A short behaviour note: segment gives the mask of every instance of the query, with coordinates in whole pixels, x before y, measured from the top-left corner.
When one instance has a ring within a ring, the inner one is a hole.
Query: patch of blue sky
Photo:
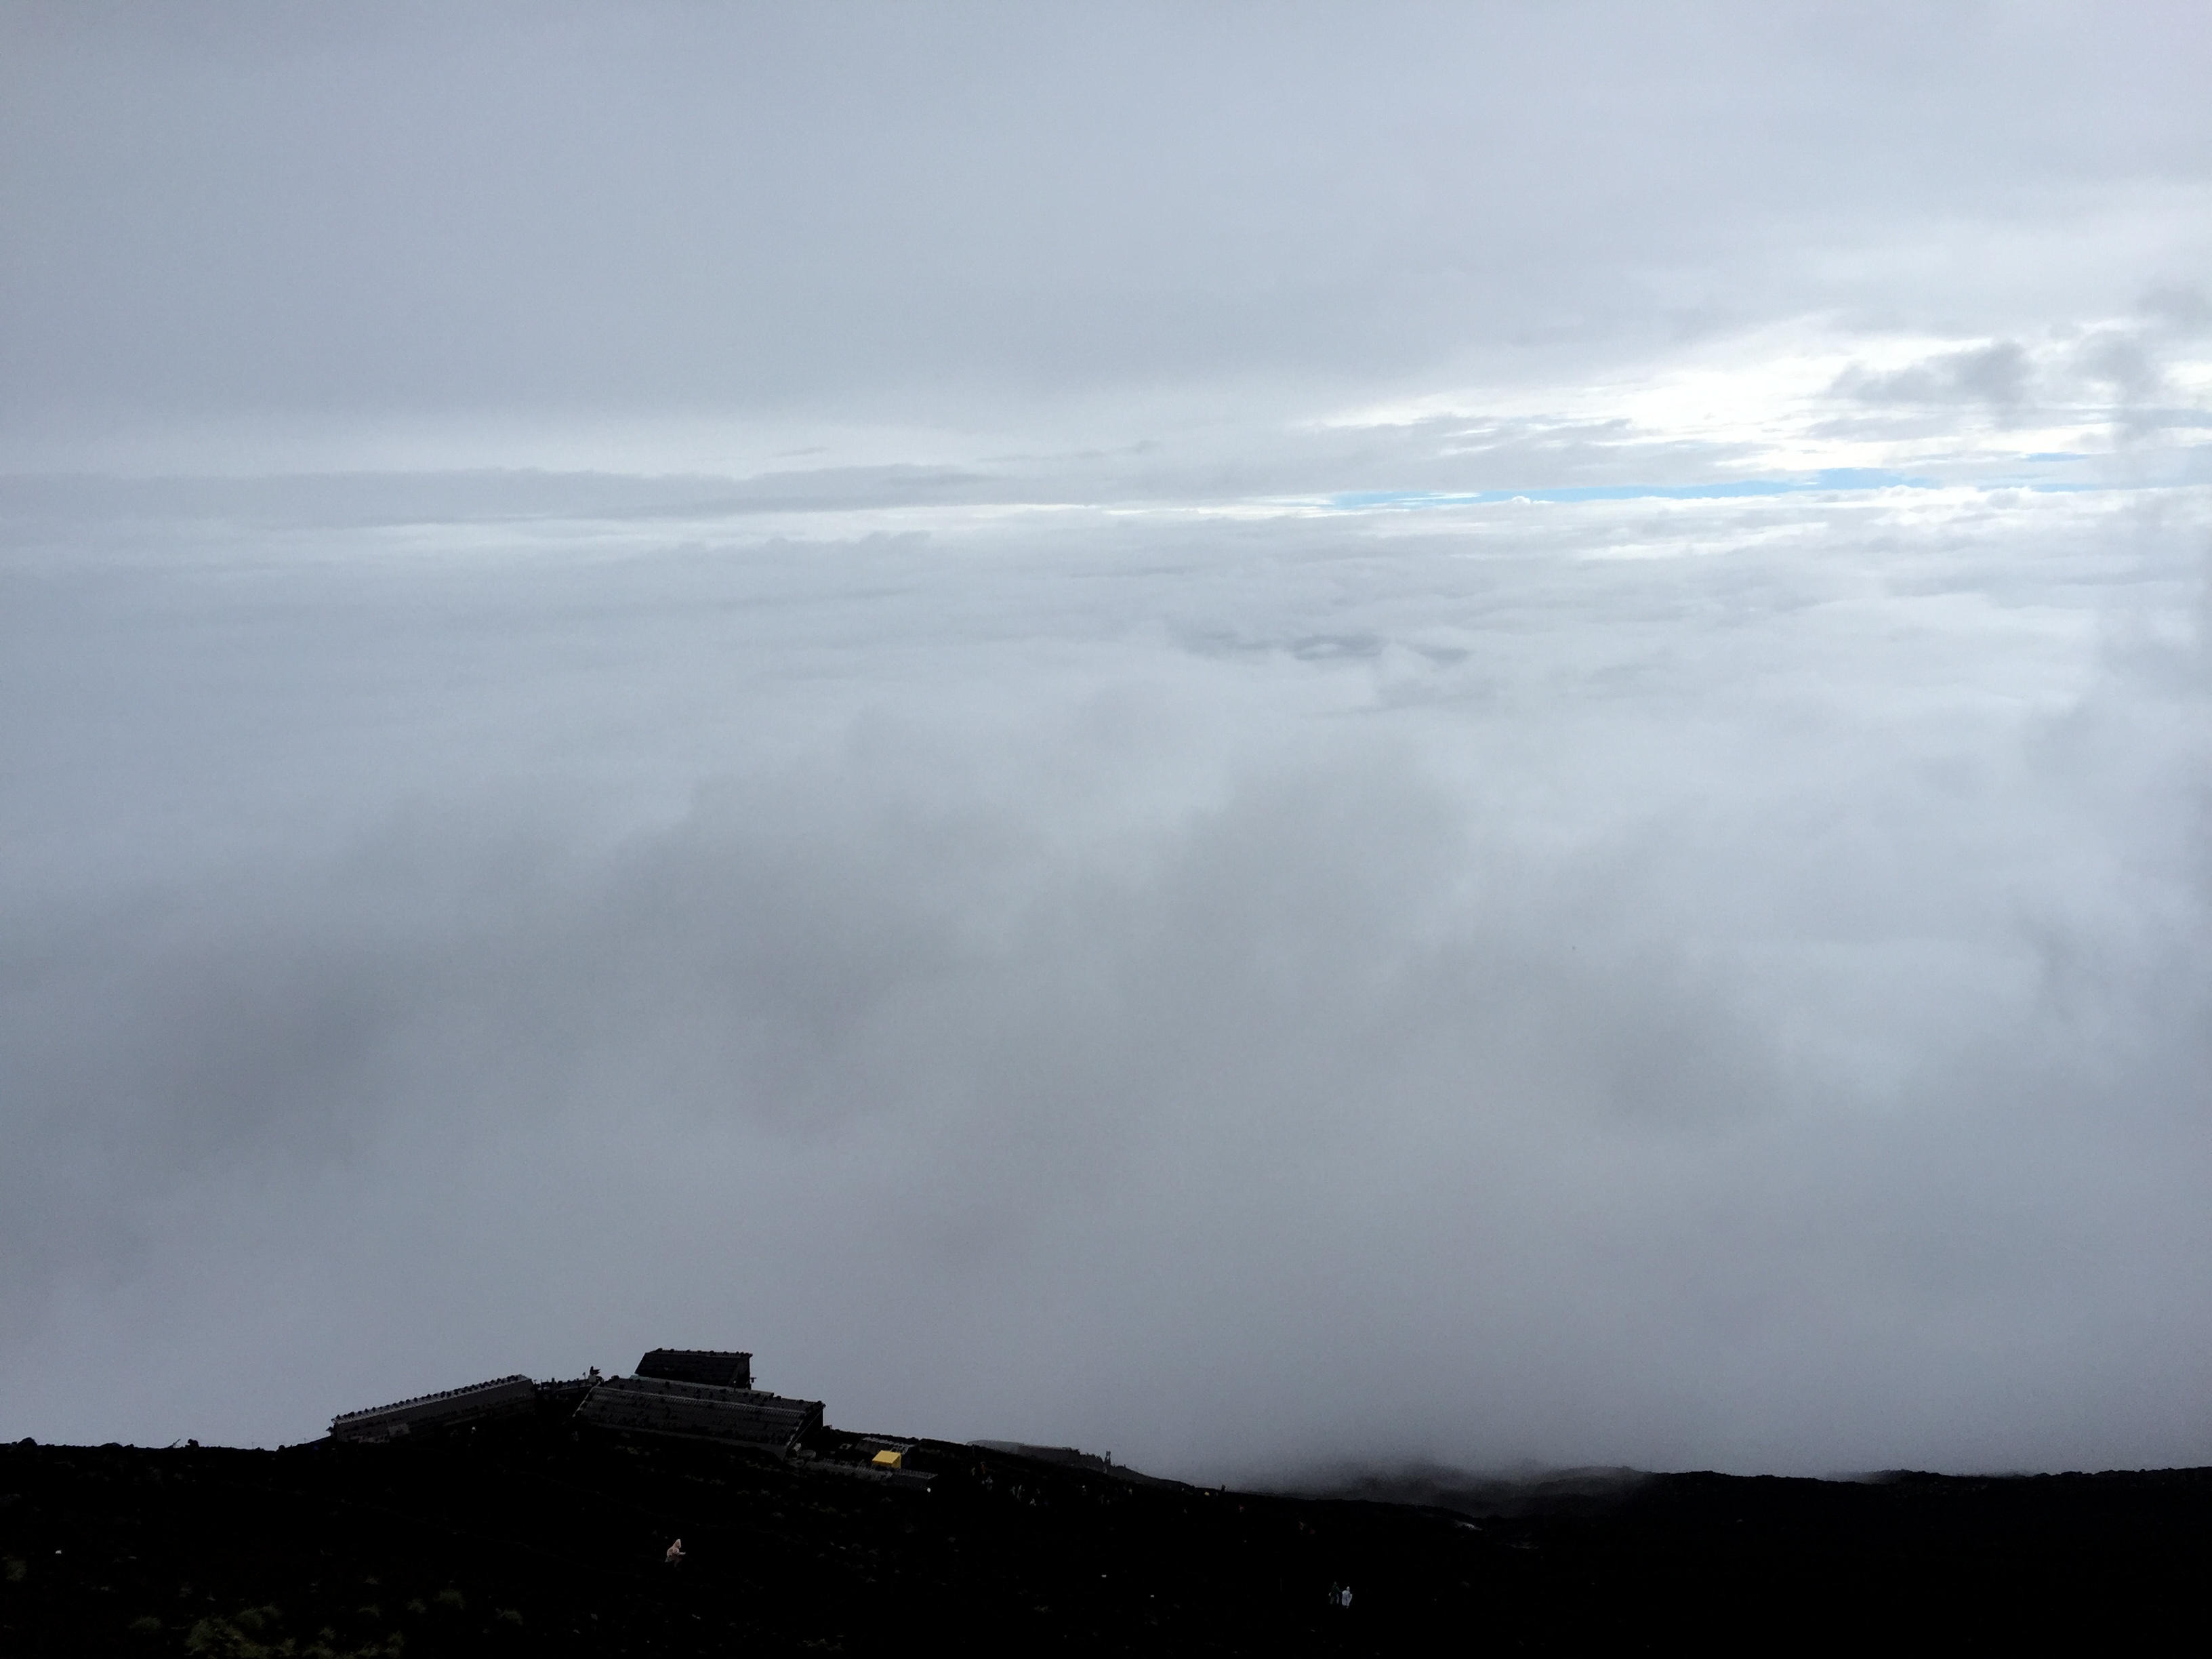
[[[1774,496],[1842,490],[1941,487],[1937,480],[1878,469],[1829,469],[1800,479],[1753,479],[1678,485],[1638,483],[1461,492],[1393,490],[1343,492],[1326,497],[1328,506],[1336,510],[1418,509],[1522,501],[1556,504],[1644,499],[1697,500]]]

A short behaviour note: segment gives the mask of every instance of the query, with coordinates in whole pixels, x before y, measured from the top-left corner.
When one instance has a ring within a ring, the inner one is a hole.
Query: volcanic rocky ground
[[[1383,1653],[1604,1649],[1990,1648],[2022,1640],[2202,1645],[2212,1556],[2212,1470],[1979,1480],[1904,1474],[1860,1482],[1625,1474],[1530,1485],[1370,1481],[1364,1496],[1306,1498],[1204,1489],[968,1446],[920,1441],[906,1462],[936,1480],[900,1486],[822,1468],[854,1442],[828,1430],[810,1463],[696,1442],[594,1431],[555,1413],[376,1446],[319,1443],[281,1450],[0,1446],[0,1655],[864,1654],[892,1650]]]

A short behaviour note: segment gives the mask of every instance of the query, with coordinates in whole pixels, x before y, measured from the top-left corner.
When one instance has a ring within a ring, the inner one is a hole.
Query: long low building
[[[446,1428],[528,1413],[537,1409],[538,1385],[527,1376],[514,1375],[465,1387],[432,1393],[376,1407],[340,1414],[332,1420],[330,1435],[335,1440],[360,1442],[384,1442],[429,1428]]]
[[[791,1399],[764,1392],[658,1377],[609,1377],[591,1391],[577,1410],[577,1421],[608,1429],[705,1438],[782,1452],[789,1450],[803,1435],[823,1427],[823,1402]]]

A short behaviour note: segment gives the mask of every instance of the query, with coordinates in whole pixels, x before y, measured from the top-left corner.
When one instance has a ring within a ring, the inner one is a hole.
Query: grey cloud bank
[[[858,1419],[1097,1439],[1193,1472],[1342,1454],[1819,1468],[2181,1461],[2202,1454],[2205,1034],[2202,511],[2163,496],[1917,511],[1905,491],[1804,521],[1796,504],[1638,504],[1398,535],[1300,523],[627,551],[356,544],[301,565],[284,528],[162,569],[15,573],[9,697],[52,741],[15,776],[8,974],[10,1135],[7,1407],[28,1432],[292,1437],[341,1401],[497,1365],[596,1363],[676,1325],[738,1333]]]
[[[2142,291],[2203,280],[2204,32],[2192,8],[1562,8],[941,9],[551,10],[10,9],[6,23],[6,421],[15,446],[239,417],[268,441],[290,421],[554,408],[587,420],[679,406],[985,426],[1141,422],[1126,405],[1304,410],[1479,377],[1496,384],[1612,374],[1674,343],[1822,312],[1880,326],[2008,331],[2124,307]]]
[[[763,1379],[874,1428],[1106,1444],[1134,1463],[1204,1476],[1389,1458],[1810,1470],[2207,1462],[2212,749],[2205,34],[2186,8],[2079,10],[1278,11],[7,12],[0,457],[0,1435],[296,1439],[340,1408],[520,1367],[550,1374],[675,1342],[754,1347]],[[1773,497],[1474,501],[1487,493],[1720,489],[1785,479]]]

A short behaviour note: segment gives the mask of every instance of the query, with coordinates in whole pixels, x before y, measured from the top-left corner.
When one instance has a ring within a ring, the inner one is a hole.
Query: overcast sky
[[[344,1410],[501,1373],[626,1369],[653,1345],[753,1348],[760,1377],[859,1429],[1077,1443],[1165,1473],[1237,1479],[1403,1459],[1802,1472],[2212,1463],[2212,8],[2094,6],[0,7],[0,1438],[288,1443]]]

